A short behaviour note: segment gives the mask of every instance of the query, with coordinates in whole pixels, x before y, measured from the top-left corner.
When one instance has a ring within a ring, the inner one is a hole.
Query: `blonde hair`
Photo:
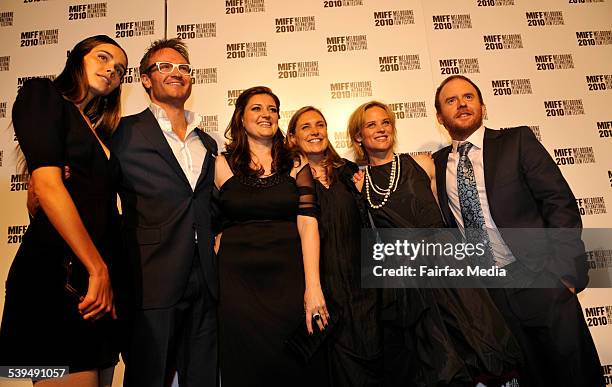
[[[385,103],[373,100],[365,103],[359,106],[351,115],[348,122],[347,129],[349,140],[349,144],[353,151],[355,158],[355,162],[359,165],[367,165],[369,161],[368,156],[361,143],[356,140],[356,136],[361,133],[361,131],[364,125],[364,117],[367,110],[374,107],[378,107],[384,110],[389,117],[393,131],[393,143],[395,147],[396,138],[395,115],[391,109]]]

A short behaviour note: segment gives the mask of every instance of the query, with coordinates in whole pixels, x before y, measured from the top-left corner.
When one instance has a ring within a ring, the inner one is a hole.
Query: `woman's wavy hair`
[[[293,151],[302,153],[304,157],[307,157],[299,147],[295,139],[295,135],[297,128],[297,123],[300,117],[306,112],[313,111],[320,115],[325,123],[327,128],[327,122],[322,112],[318,109],[312,106],[304,106],[296,111],[291,118],[288,125],[287,132],[286,143],[289,149]],[[330,185],[334,182],[334,178],[333,169],[340,167],[346,163],[340,156],[329,141],[327,137],[328,145],[324,153],[322,163],[321,163],[325,170],[327,180]]]
[[[226,158],[233,172],[247,176],[261,176],[265,172],[263,166],[256,170],[251,169],[251,154],[247,134],[242,122],[246,107],[250,98],[256,95],[266,94],[273,98],[280,114],[280,101],[270,88],[263,86],[255,86],[243,91],[236,100],[235,107],[232,117],[224,133],[225,137],[229,140],[223,153]],[[279,127],[273,138],[272,152],[272,160],[271,173],[283,173],[290,170],[293,166],[295,161],[299,161],[299,157],[296,153],[289,150],[285,145],[285,136]]]
[[[356,140],[356,136],[361,133],[361,131],[365,123],[364,120],[365,112],[372,107],[378,107],[386,111],[389,117],[393,130],[393,146],[395,146],[396,140],[396,122],[395,115],[391,109],[385,104],[379,101],[374,100],[365,103],[359,106],[351,115],[348,122],[347,129],[349,140],[349,144],[353,151],[355,158],[355,162],[359,165],[367,165],[369,161],[368,155],[367,154],[361,143]]]
[[[78,42],[70,52],[67,58],[65,67],[54,81],[55,86],[62,95],[69,100],[75,103],[79,103],[86,98],[89,86],[84,66],[84,58],[92,49],[101,44],[111,44],[121,49],[127,58],[125,50],[114,40],[106,35],[95,35]],[[108,136],[117,128],[121,115],[121,103],[120,99],[121,95],[121,84],[107,96],[99,96],[92,99],[84,108],[84,113],[89,119],[96,129]]]

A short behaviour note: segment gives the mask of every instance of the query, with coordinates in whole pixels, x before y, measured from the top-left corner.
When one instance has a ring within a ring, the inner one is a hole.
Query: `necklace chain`
[[[401,173],[401,164],[399,159],[399,155],[395,154],[394,155],[391,166],[391,170],[389,178],[389,183],[387,188],[383,189],[379,187],[374,183],[370,173],[370,165],[367,166],[365,172],[365,178],[366,198],[371,208],[378,209],[384,206],[387,202],[391,194],[396,191]],[[370,190],[379,195],[383,196],[382,201],[378,204],[373,203],[371,197]]]

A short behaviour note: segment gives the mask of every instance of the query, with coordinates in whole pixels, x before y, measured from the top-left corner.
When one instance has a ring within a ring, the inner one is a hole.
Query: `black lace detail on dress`
[[[240,175],[236,175],[241,184],[252,187],[257,188],[268,188],[279,184],[286,181],[289,176],[284,174],[275,174],[271,176],[266,178],[262,178],[251,176]]]

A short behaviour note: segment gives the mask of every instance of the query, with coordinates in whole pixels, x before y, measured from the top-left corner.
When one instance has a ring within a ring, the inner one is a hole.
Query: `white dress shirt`
[[[516,260],[502,238],[492,218],[489,207],[485,184],[483,154],[483,147],[485,128],[482,126],[463,141],[452,140],[452,151],[449,153],[446,172],[446,189],[449,202],[449,206],[461,232],[463,233],[464,227],[458,195],[457,182],[457,168],[459,159],[458,146],[465,142],[469,142],[473,145],[467,155],[473,166],[477,189],[485,223],[489,237],[495,261],[497,266],[502,267]]]
[[[197,182],[202,170],[202,166],[207,152],[201,140],[195,130],[202,120],[201,116],[193,112],[185,110],[185,118],[187,122],[187,126],[185,138],[183,142],[172,129],[172,125],[165,112],[161,107],[151,102],[149,108],[155,117],[161,129],[163,134],[182,170],[190,183],[192,190],[194,190]]]

